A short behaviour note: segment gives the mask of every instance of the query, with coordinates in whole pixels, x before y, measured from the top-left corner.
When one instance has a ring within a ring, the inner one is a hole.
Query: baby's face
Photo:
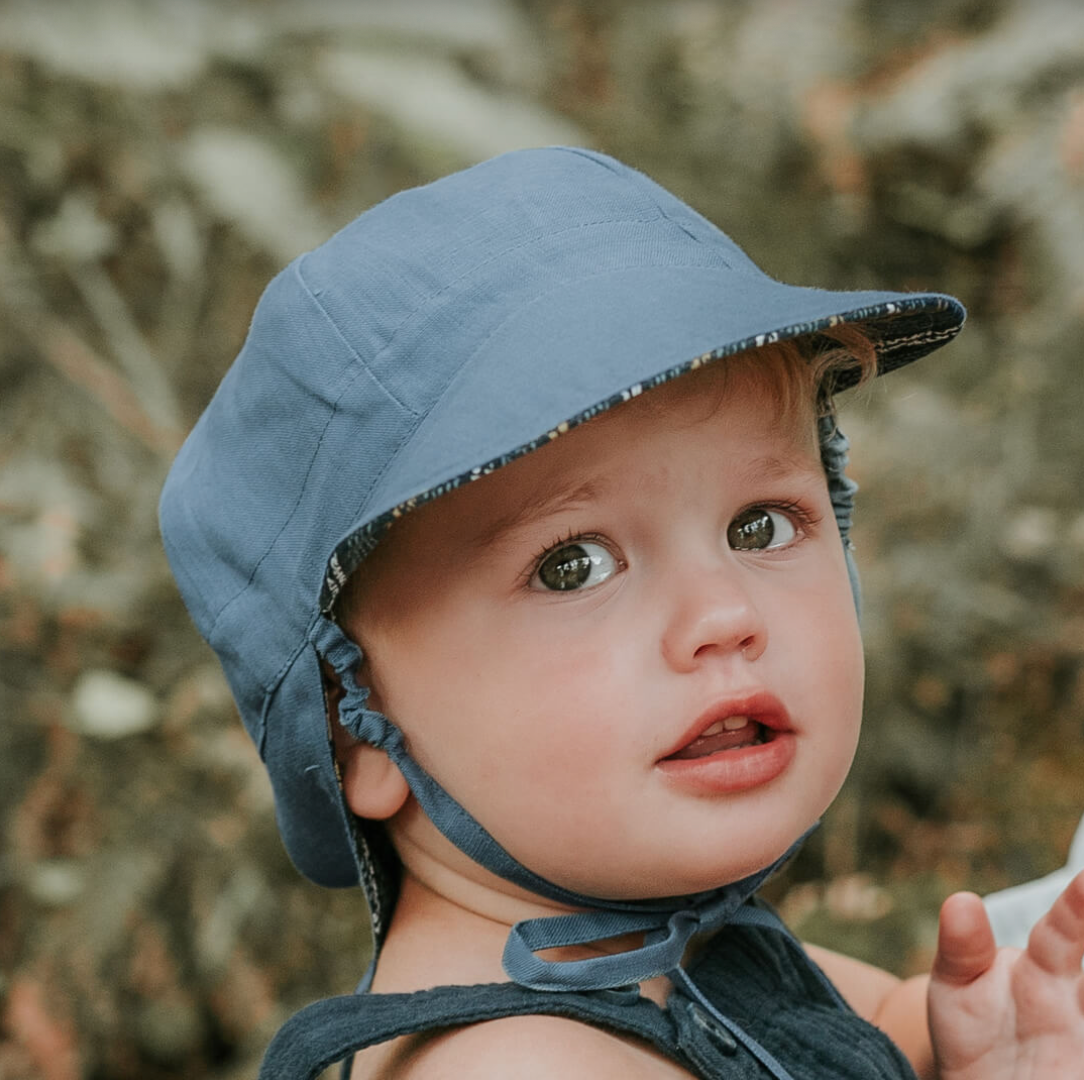
[[[849,769],[859,733],[863,671],[857,622],[840,540],[818,454],[811,412],[785,418],[762,383],[747,373],[730,372],[720,399],[721,375],[710,368],[640,398],[400,520],[364,569],[355,632],[367,653],[375,704],[401,727],[417,760],[517,859],[552,882],[599,897],[626,898],[700,891],[747,875],[779,857],[828,807]],[[407,814],[400,846],[443,850],[427,820]]]

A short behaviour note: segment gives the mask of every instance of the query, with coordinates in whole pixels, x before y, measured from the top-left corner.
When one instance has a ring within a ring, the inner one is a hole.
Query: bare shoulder
[[[459,1080],[466,1075],[475,1080],[506,1080],[510,1075],[522,1080],[686,1080],[691,1074],[646,1044],[617,1036],[585,1023],[559,1017],[530,1015],[484,1022],[403,1041],[381,1071],[379,1080]]]
[[[858,960],[815,945],[804,944],[807,953],[831,980],[850,1006],[864,1019],[874,1021],[880,1012],[883,1004],[900,986],[901,980],[888,972]]]

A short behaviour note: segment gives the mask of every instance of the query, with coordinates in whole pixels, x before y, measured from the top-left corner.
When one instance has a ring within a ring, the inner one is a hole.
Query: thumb
[[[962,892],[950,896],[941,907],[937,951],[930,977],[935,981],[959,985],[967,984],[983,974],[993,963],[997,953],[997,947],[991,927],[982,902],[976,894]]]

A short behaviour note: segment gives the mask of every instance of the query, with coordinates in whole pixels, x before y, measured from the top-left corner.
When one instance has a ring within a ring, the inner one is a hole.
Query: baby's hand
[[[1068,1080],[1084,1076],[1084,977],[1080,968],[1084,955],[1084,872],[1077,875],[1031,932],[1026,949],[997,948],[983,905],[975,894],[957,893],[942,906],[937,956],[931,974],[928,999],[930,1029],[941,1080]]]

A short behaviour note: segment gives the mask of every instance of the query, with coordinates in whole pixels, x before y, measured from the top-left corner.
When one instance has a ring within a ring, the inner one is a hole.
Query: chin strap
[[[605,900],[571,891],[542,878],[510,855],[490,833],[409,754],[402,732],[386,716],[367,707],[369,691],[354,677],[362,658],[361,650],[333,623],[322,619],[314,643],[336,672],[344,692],[339,704],[339,721],[350,734],[385,751],[400,770],[424,813],[447,839],[477,863],[502,878],[533,893],[570,907],[586,909],[569,914],[526,920],[513,926],[502,960],[508,976],[521,985],[542,990],[587,990],[628,986],[668,972],[678,965],[693,934],[723,927],[762,884],[800,847],[805,835],[771,865],[739,881],[699,894],[637,901]],[[644,945],[626,952],[573,961],[544,961],[536,954],[555,947],[590,944],[605,938],[644,933]]]
[[[845,474],[849,458],[849,441],[837,425],[833,415],[819,417],[818,428],[821,459],[828,484],[829,495],[844,549],[847,570],[856,611],[861,615],[861,593],[859,576],[854,556],[854,546],[850,537],[855,498],[858,488],[857,483]]]
[[[793,1080],[790,1073],[760,1044],[710,1003],[681,966],[692,936],[736,922],[777,927],[793,941],[777,917],[746,903],[766,880],[798,850],[808,833],[771,865],[743,879],[700,894],[636,901],[605,900],[575,893],[543,879],[512,857],[472,815],[411,757],[401,731],[383,714],[367,707],[369,691],[357,682],[356,673],[363,657],[359,648],[333,623],[323,619],[314,636],[314,645],[336,671],[344,692],[339,704],[339,721],[351,735],[384,750],[399,768],[423,811],[447,839],[476,862],[501,877],[540,896],[583,910],[521,921],[512,927],[502,956],[503,969],[515,984],[541,991],[583,991],[631,988],[663,974],[690,996],[767,1068],[774,1080]],[[543,960],[538,954],[552,948],[589,945],[606,939],[642,933],[642,945],[622,952],[566,961]]]
[[[747,901],[775,871],[791,857],[805,839],[804,835],[786,854],[766,868],[736,882],[699,895],[668,898],[651,902],[655,906],[622,905],[581,896],[580,903],[592,910],[522,921],[513,926],[503,952],[503,966],[510,979],[532,989],[558,991],[613,989],[635,985],[679,968],[691,938],[696,934],[716,930],[732,922]],[[538,954],[547,949],[588,944],[615,937],[643,932],[644,944],[622,952],[569,961],[545,961]]]

